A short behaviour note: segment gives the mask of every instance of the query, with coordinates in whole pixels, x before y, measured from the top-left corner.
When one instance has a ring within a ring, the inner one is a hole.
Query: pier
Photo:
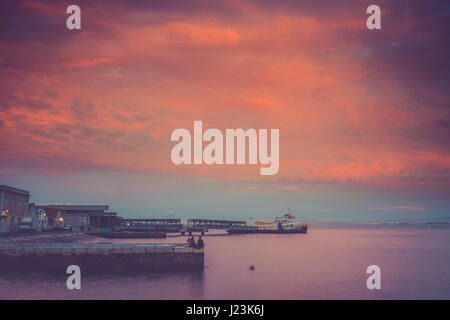
[[[192,235],[193,232],[198,232],[203,235],[211,229],[222,229],[226,230],[232,227],[239,227],[246,226],[246,222],[244,221],[223,220],[205,219],[188,219],[186,224],[183,224],[180,219],[173,218],[171,219],[121,219],[119,225],[121,229],[132,231],[157,231],[169,233],[180,233],[183,235],[187,234]]]
[[[83,273],[92,274],[104,273],[137,272],[202,269],[204,264],[204,249],[194,249],[183,243],[169,244],[134,244],[112,243],[34,243],[32,244],[6,244],[0,245],[0,271],[5,272],[55,273],[59,274],[64,273],[69,265],[78,265]]]
[[[183,224],[182,224],[180,219],[172,218],[174,219],[146,219],[143,218],[139,219],[123,219],[119,220],[119,228],[130,231],[159,231],[169,233],[178,233],[183,228]]]
[[[190,236],[194,232],[199,232],[203,235],[204,233],[209,231],[209,229],[222,229],[226,230],[230,228],[230,227],[243,226],[247,225],[245,221],[222,220],[204,219],[188,219],[187,224],[181,230],[181,234],[183,235],[187,232]]]

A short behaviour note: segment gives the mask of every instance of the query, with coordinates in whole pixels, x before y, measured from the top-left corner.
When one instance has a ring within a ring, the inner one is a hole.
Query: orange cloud
[[[443,150],[441,138],[448,132],[448,123],[442,122],[449,113],[446,109],[433,108],[416,98],[396,77],[396,70],[370,58],[377,51],[362,34],[360,18],[349,15],[347,19],[299,12],[272,11],[242,2],[232,2],[231,7],[246,14],[230,17],[215,15],[208,12],[196,15],[129,8],[122,4],[112,4],[112,9],[105,14],[100,5],[84,8],[88,13],[98,12],[98,19],[78,34],[64,33],[58,41],[42,42],[24,39],[23,43],[0,41],[4,54],[1,59],[9,67],[1,74],[2,86],[0,125],[4,153],[2,164],[22,166],[31,170],[62,173],[72,171],[107,170],[154,172],[163,174],[196,175],[221,179],[258,180],[256,167],[175,167],[170,160],[170,133],[179,126],[191,129],[194,120],[203,120],[204,126],[220,128],[280,128],[280,170],[278,176],[267,178],[275,184],[282,180],[288,184],[285,188],[295,188],[298,181],[355,182],[370,185],[399,186],[418,184],[448,186],[450,161],[448,150]],[[27,5],[51,15],[48,5],[33,2]],[[391,35],[402,35],[408,30],[409,22]],[[449,97],[430,93],[430,97],[445,102]],[[134,23],[123,19],[123,11],[136,18]]]

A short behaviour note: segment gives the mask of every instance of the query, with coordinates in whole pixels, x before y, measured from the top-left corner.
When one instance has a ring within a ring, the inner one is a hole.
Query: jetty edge
[[[127,244],[121,243],[41,243],[37,244],[0,244],[0,272],[29,273],[64,273],[69,265],[78,265],[84,274],[124,273],[184,270],[198,270],[204,268],[204,249],[196,249],[180,243]]]

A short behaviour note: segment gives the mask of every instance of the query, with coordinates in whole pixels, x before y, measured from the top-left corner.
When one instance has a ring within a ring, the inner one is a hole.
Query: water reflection
[[[235,235],[215,234],[205,236],[205,268],[200,271],[163,272],[147,274],[133,274],[82,276],[82,290],[68,290],[65,283],[67,275],[0,275],[0,299],[7,299],[381,299],[450,299],[450,229],[412,228],[353,228],[311,228],[307,235]],[[382,290],[368,290],[366,286],[366,267],[373,264],[381,266]],[[160,242],[184,243],[188,237],[178,237],[156,240]],[[255,265],[255,270],[249,270],[249,265]],[[137,242],[124,239],[119,242]],[[89,239],[98,242],[105,240]],[[150,242],[141,239],[140,243]]]

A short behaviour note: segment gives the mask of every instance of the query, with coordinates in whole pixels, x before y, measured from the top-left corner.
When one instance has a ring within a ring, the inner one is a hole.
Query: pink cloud
[[[170,160],[170,132],[179,127],[192,128],[193,120],[203,120],[206,127],[227,128],[280,128],[280,175],[270,178],[275,184],[282,180],[286,182],[284,188],[295,189],[298,181],[319,181],[345,184],[355,182],[367,185],[398,187],[421,185],[449,187],[450,157],[441,140],[448,130],[442,120],[449,114],[446,109],[432,108],[394,80],[397,69],[371,60],[375,67],[369,68],[365,57],[375,53],[361,29],[361,19],[348,14],[345,19],[301,12],[269,11],[263,7],[233,1],[232,9],[244,13],[233,17],[205,12],[197,15],[136,9],[123,3],[112,3],[107,13],[99,4],[84,9],[97,19],[76,35],[65,32],[58,40],[49,43],[26,39],[19,43],[0,41],[4,64],[9,68],[1,74],[2,86],[0,125],[3,165],[23,166],[31,170],[58,173],[95,170],[117,170],[214,177],[220,179],[259,179],[253,167],[175,167]],[[30,1],[31,9],[54,15],[49,5]],[[412,27],[409,21],[389,34],[400,38]],[[135,17],[137,22],[126,21],[125,16]],[[447,101],[439,95],[426,92],[431,96]]]

